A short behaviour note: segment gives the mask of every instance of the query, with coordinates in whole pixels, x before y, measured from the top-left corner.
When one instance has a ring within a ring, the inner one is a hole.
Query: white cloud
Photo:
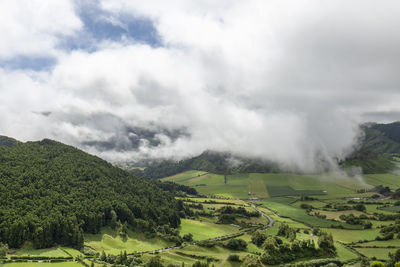
[[[74,11],[73,0],[42,1],[44,0],[5,0],[0,2],[0,60],[9,60],[16,56],[35,56],[39,57],[53,55],[56,53],[56,47],[59,43],[59,38],[72,35],[82,27],[82,23]]]
[[[111,160],[146,156],[178,158],[199,153],[207,149],[227,151],[279,161],[288,166],[311,170],[316,166],[316,153],[328,159],[343,156],[352,145],[365,112],[399,112],[400,84],[398,72],[400,65],[398,25],[400,16],[397,2],[357,1],[350,3],[346,1],[325,2],[319,1],[126,1],[109,0],[100,2],[100,7],[116,24],[119,16],[152,19],[161,39],[161,47],[133,43],[129,40],[119,44],[106,39],[97,45],[97,51],[56,51],[59,60],[52,70],[46,73],[2,70],[0,83],[2,110],[9,117],[0,119],[0,127],[4,133],[25,139],[49,136],[77,145]],[[70,23],[70,31],[43,30],[49,36],[41,38],[48,44],[34,46],[39,54],[49,49],[55,51],[59,34],[72,34],[82,26],[78,23]],[[28,28],[23,21],[10,21],[10,28]],[[34,48],[23,45],[12,57]],[[31,111],[52,111],[50,116],[41,116]],[[45,25],[32,32],[41,32]],[[15,112],[23,104],[20,113]],[[28,34],[26,40],[34,38]],[[4,47],[0,52],[6,54]]]

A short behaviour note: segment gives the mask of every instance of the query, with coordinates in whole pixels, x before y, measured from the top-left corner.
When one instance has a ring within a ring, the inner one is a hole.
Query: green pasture
[[[363,255],[370,258],[375,257],[376,259],[385,260],[389,259],[388,252],[393,253],[398,249],[394,248],[355,248],[355,250],[356,250]]]
[[[268,193],[270,197],[274,197],[293,196],[297,196],[316,195],[324,195],[326,194],[324,190],[296,190],[294,189],[290,186],[269,186],[268,184],[267,189]]]
[[[211,262],[217,266],[225,266],[240,266],[240,264],[238,265],[231,265],[231,263],[227,261],[228,256],[232,254],[236,254],[240,256],[241,258],[246,257],[244,256],[248,254],[248,252],[236,251],[229,250],[221,247],[220,246],[216,246],[212,248],[207,248],[196,246],[188,246],[183,248],[179,251],[181,251],[188,254],[194,254],[200,256],[204,256],[211,257],[209,256],[220,260],[217,262]]]
[[[126,249],[127,253],[132,253],[138,251],[150,251],[170,246],[171,244],[164,241],[158,238],[147,239],[144,235],[128,231],[128,238],[124,239],[122,238],[109,228],[102,229],[101,233],[97,234],[85,234],[85,245],[93,249],[98,252],[104,251],[108,254],[118,254]]]
[[[327,228],[323,228],[324,231],[332,234],[335,241],[336,240],[345,243],[358,242],[361,240],[374,240],[379,233],[379,229],[375,229],[355,230],[339,229]]]
[[[248,185],[248,190],[251,194],[251,197],[262,198],[260,199],[268,198],[269,196],[266,186],[262,177],[251,174],[250,176],[249,174]]]
[[[400,186],[400,176],[394,174],[386,173],[384,174],[369,174],[364,176],[365,181],[369,184],[375,186],[381,185],[390,187],[392,189],[399,188]]]
[[[189,170],[178,174],[161,179],[161,181],[173,181],[179,183],[183,183],[188,180],[204,175],[208,174],[207,172],[194,170]]]
[[[352,214],[356,216],[359,216],[366,213],[355,210],[333,211],[316,210],[312,212],[315,213],[317,212],[322,215],[325,215],[328,220],[333,219],[333,220],[342,221],[339,217],[342,215],[348,215]]]
[[[213,195],[232,198],[246,199],[251,197],[255,197],[263,199],[273,196],[313,194],[322,194],[327,193],[320,198],[331,198],[337,196],[345,197],[356,193],[356,189],[371,188],[371,187],[354,178],[339,178],[332,176],[304,175],[278,173],[256,173],[228,175],[226,185],[223,175],[214,174],[196,171],[192,170],[168,177],[162,179],[162,181],[173,181],[185,185],[194,187],[199,193],[207,195]],[[266,188],[272,189],[272,196],[270,191]]]
[[[337,243],[335,243],[335,246],[337,251],[337,255],[340,260],[345,261],[355,259],[359,258],[358,257],[358,255],[354,252],[342,245]]]
[[[59,262],[55,263],[43,262],[22,262],[16,263],[18,262],[14,262],[12,263],[8,263],[2,264],[6,267],[75,267],[84,266],[80,263],[76,262]]]
[[[400,212],[400,206],[387,206],[389,207],[384,207],[379,210],[380,211],[384,210],[382,211],[396,212]]]
[[[378,241],[374,241],[363,243],[356,244],[363,247],[375,247],[373,246],[380,247],[386,247],[391,246],[395,247],[400,248],[400,239],[391,239],[393,240]]]
[[[182,236],[189,233],[193,234],[194,240],[202,240],[216,237],[220,236],[227,235],[239,232],[239,228],[234,226],[221,224],[216,224],[212,222],[194,220],[186,219],[181,220],[180,232]]]
[[[338,226],[340,225],[348,229],[358,229],[362,226],[351,225],[344,223],[333,221],[326,220],[319,218],[315,216],[308,215],[304,209],[299,208],[291,206],[287,204],[280,203],[280,201],[275,201],[275,199],[262,200],[261,203],[271,210],[275,212],[280,216],[287,217],[313,227],[325,227]]]
[[[71,248],[58,246],[58,247],[47,248],[41,249],[37,249],[33,248],[31,242],[26,242],[22,247],[22,248],[15,250],[13,254],[10,254],[10,256],[34,256],[55,257],[75,257],[82,254],[81,252],[75,249]]]

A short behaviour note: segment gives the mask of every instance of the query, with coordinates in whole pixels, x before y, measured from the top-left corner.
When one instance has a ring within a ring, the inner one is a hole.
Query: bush
[[[240,262],[240,258],[239,255],[233,254],[231,255],[229,255],[228,260],[229,261],[236,262]]]
[[[224,243],[224,247],[229,248],[227,249],[238,250],[245,250],[247,247],[247,242],[242,239],[231,239]]]
[[[187,242],[189,242],[193,241],[193,235],[191,233],[187,233],[189,234],[185,234],[183,237],[183,240]]]
[[[383,263],[379,261],[375,261],[371,263],[370,267],[385,267],[387,266]]]

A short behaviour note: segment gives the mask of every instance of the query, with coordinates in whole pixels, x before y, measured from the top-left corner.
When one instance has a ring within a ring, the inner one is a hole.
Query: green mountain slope
[[[389,124],[373,124],[368,127],[364,126],[363,129],[365,133],[365,138],[363,144],[363,148],[367,150],[373,151],[380,154],[384,154],[389,153],[389,154],[400,153],[400,122],[396,122]]]
[[[364,134],[360,148],[347,157],[347,158],[342,164],[346,167],[353,166],[357,166],[361,167],[364,173],[384,173],[392,170],[395,166],[391,159],[393,155],[400,154],[400,121],[388,124],[370,124],[362,125],[361,128],[364,132]]]
[[[201,155],[177,162],[171,161],[162,161],[162,162],[148,167],[143,170],[136,170],[136,173],[150,178],[160,178],[173,175],[188,170],[196,170],[210,172],[218,174],[233,173],[262,172],[261,173],[278,171],[278,168],[276,164],[240,157],[234,157],[228,153],[222,153],[211,151],[204,151]]]
[[[155,226],[167,224],[172,227],[176,227],[180,224],[179,211],[182,207],[180,202],[176,201],[172,195],[162,190],[156,183],[133,175],[116,167],[97,157],[88,154],[73,147],[54,141],[46,139],[39,142],[15,142],[10,146],[10,138],[1,137],[5,142],[0,145],[0,242],[7,243],[11,247],[19,247],[27,240],[32,241],[36,248],[48,247],[58,244],[80,248],[83,243],[83,232],[98,233],[101,227],[115,224],[118,220],[127,223],[131,229],[142,231],[152,231]]]

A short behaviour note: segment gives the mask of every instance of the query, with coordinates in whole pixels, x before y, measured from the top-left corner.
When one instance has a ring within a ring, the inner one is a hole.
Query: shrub
[[[375,261],[371,263],[370,267],[385,267],[387,266],[383,263],[379,261]]]
[[[228,260],[229,261],[236,262],[240,262],[240,258],[239,255],[233,254],[231,255],[229,255]]]

